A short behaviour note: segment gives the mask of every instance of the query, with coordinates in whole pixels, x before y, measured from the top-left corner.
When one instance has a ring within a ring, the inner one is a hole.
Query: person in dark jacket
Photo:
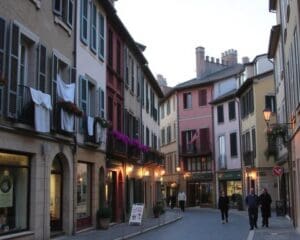
[[[254,227],[257,228],[258,209],[259,201],[259,197],[255,194],[254,189],[255,188],[251,188],[250,190],[250,194],[246,197],[245,201],[247,206],[248,206],[248,214],[249,218],[250,230],[253,230]]]
[[[262,223],[263,228],[264,226],[269,227],[269,218],[271,215],[271,205],[272,201],[271,197],[266,188],[265,189],[264,187],[263,192],[259,197],[259,204],[261,205]]]
[[[225,218],[227,223],[228,221],[228,214],[229,204],[229,200],[227,196],[226,196],[224,191],[222,191],[220,197],[219,196],[218,206],[219,210],[220,208],[222,221],[223,225],[225,222]]]

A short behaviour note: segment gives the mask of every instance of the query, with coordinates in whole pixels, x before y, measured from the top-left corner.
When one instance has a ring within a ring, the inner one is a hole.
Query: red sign
[[[284,169],[282,167],[278,166],[274,166],[273,169],[273,175],[277,176],[281,176],[283,173]]]

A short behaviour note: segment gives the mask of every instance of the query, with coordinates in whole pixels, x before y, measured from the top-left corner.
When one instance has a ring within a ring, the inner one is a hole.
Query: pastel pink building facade
[[[196,85],[187,88],[178,86],[178,125],[179,147],[179,160],[180,166],[184,173],[186,186],[185,187],[187,194],[187,206],[194,206],[201,205],[204,206],[211,206],[215,203],[214,191],[214,160],[212,159],[213,151],[212,107],[209,103],[212,98],[212,84],[203,82],[199,84],[199,80],[195,79]]]

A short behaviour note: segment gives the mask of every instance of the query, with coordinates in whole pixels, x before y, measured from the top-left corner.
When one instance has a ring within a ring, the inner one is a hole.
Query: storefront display
[[[28,223],[27,219],[28,213],[27,211],[28,207],[28,181],[29,177],[28,175],[29,161],[27,156],[17,155],[16,154],[0,153],[0,235],[25,230],[28,228]]]

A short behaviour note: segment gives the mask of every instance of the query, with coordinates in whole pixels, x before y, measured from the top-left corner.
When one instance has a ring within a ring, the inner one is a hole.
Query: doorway
[[[63,189],[62,185],[63,173],[61,161],[58,157],[56,158],[55,158],[52,164],[51,170],[50,185],[50,228],[51,232],[62,231],[62,195]]]

